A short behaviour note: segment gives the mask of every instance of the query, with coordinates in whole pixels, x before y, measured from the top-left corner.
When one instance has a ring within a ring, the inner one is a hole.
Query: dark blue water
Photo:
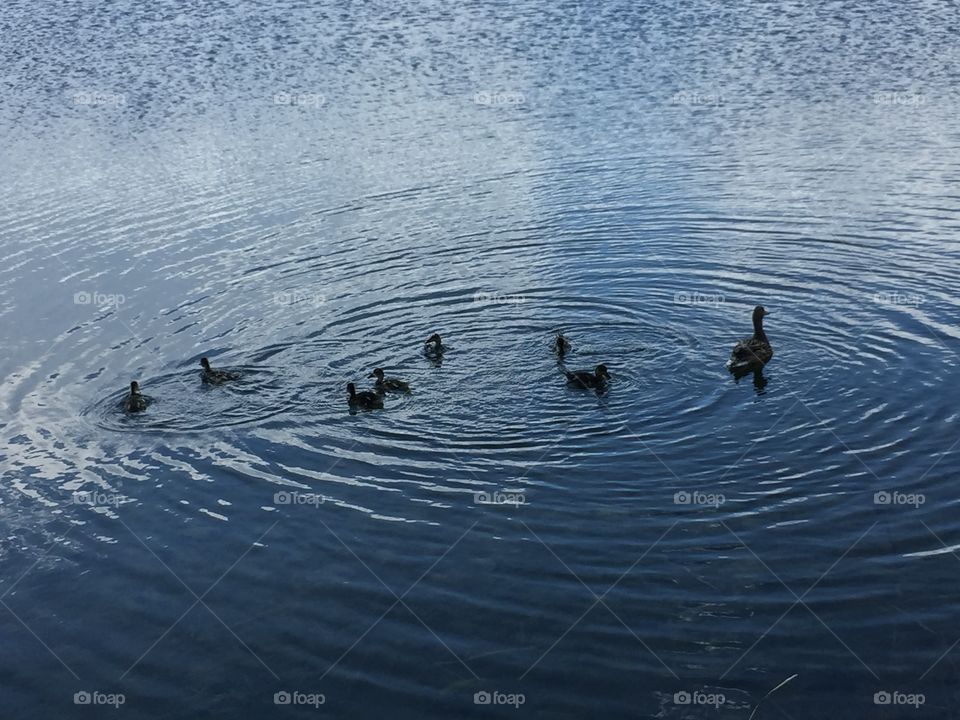
[[[0,341],[0,580],[3,711],[11,717],[101,717],[169,718],[320,717],[754,718],[956,716],[958,644],[958,415],[960,156],[956,9],[949,3],[525,3],[289,3],[278,1],[13,3],[0,14]],[[762,303],[775,356],[760,376],[732,379],[723,364]],[[383,412],[350,414],[344,387],[379,366],[413,384],[411,396],[388,396]],[[567,389],[548,343],[561,327],[573,342],[567,368],[609,367],[613,381],[604,395]],[[218,388],[200,383],[198,358],[242,371],[241,380]],[[132,378],[153,401],[147,413],[128,418],[117,407]],[[438,365],[422,355],[422,341],[439,331],[449,349]]]

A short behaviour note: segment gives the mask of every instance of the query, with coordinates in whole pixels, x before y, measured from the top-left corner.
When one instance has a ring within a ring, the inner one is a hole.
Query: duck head
[[[372,372],[368,377],[375,377],[379,383],[384,380],[384,371],[380,368],[375,368]]]
[[[598,379],[603,379],[610,380],[610,375],[605,365],[603,364],[596,365],[595,374]]]
[[[427,340],[425,344],[429,344],[433,343],[438,349],[441,345],[441,339],[439,334],[435,333],[430,336]]]
[[[139,385],[137,381],[132,381],[130,384],[130,393],[134,395],[140,394],[140,389]]]
[[[763,306],[758,305],[754,309],[752,315],[752,320],[755,332],[759,336],[763,336],[763,328],[762,326],[763,318],[769,314]]]
[[[203,369],[208,371],[211,370],[211,366],[209,361],[207,357],[202,357],[200,361],[200,365],[204,368]]]

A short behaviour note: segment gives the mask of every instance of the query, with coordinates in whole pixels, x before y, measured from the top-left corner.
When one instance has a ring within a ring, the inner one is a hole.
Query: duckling
[[[597,365],[594,373],[587,371],[565,371],[568,383],[581,388],[603,388],[610,379],[609,372],[604,364]]]
[[[147,401],[140,391],[139,385],[137,381],[132,381],[130,385],[130,392],[125,398],[123,403],[124,409],[127,413],[132,413],[144,411],[147,407]]]
[[[752,317],[754,332],[751,337],[740,340],[733,349],[728,365],[730,372],[737,374],[745,374],[749,371],[763,367],[773,356],[773,350],[763,329],[763,319],[768,313],[763,306],[758,305],[753,309]]]
[[[381,409],[384,407],[382,395],[383,394],[371,391],[365,391],[357,392],[354,383],[348,383],[347,388],[349,395],[348,402],[351,408],[359,408],[364,410]]]
[[[376,381],[375,385],[378,393],[393,391],[408,393],[410,392],[410,387],[408,383],[397,378],[384,378],[384,371],[380,368],[375,368],[368,377],[375,377]]]
[[[429,337],[425,343],[425,353],[430,357],[437,358],[441,357],[446,348],[442,344],[441,337],[436,333],[435,333]]]
[[[204,383],[218,385],[228,381],[235,380],[241,376],[238,373],[219,369],[212,368],[208,358],[204,357],[199,361],[203,369],[201,374],[201,378]]]
[[[570,342],[565,338],[562,332],[558,332],[552,345],[553,352],[561,359],[565,357],[566,352],[570,350],[571,346]]]

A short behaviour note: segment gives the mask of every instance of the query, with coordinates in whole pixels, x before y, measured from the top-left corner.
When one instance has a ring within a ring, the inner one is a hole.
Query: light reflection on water
[[[854,717],[873,717],[875,691],[926,693],[926,709],[938,708],[953,664],[954,441],[957,322],[956,70],[951,11],[945,3],[825,10],[802,6],[530,5],[310,7],[226,2],[196,10],[173,2],[149,7],[12,6],[4,27],[3,190],[0,314],[4,330],[0,504],[2,583],[13,662],[5,686],[19,715],[72,713],[74,691],[124,692],[133,716],[231,715],[250,706],[272,713],[274,692],[324,693],[332,715],[471,716],[475,692],[523,693],[523,711],[545,716],[741,716],[789,675],[800,674],[763,703],[794,715],[844,702]],[[761,376],[732,380],[723,365],[758,301],[774,312],[766,327],[777,354]],[[412,395],[387,397],[384,412],[347,413],[345,386],[380,367],[411,382]],[[569,368],[609,367],[614,380],[605,395],[568,389],[548,343],[559,328],[573,341]],[[240,383],[205,389],[196,366],[200,356],[245,373]],[[133,377],[155,402],[144,416],[125,417],[116,406]],[[423,340],[438,331],[450,347],[440,364],[423,357]],[[676,692],[725,695],[719,708],[678,704]],[[923,503],[876,502],[876,492],[913,498]],[[317,502],[278,502],[294,491]]]

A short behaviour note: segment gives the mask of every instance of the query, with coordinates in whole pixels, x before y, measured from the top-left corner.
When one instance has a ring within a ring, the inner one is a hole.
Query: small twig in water
[[[759,701],[749,717],[748,720],[753,720],[762,702],[779,689],[797,677],[799,674],[794,674],[783,681],[771,690]]]

